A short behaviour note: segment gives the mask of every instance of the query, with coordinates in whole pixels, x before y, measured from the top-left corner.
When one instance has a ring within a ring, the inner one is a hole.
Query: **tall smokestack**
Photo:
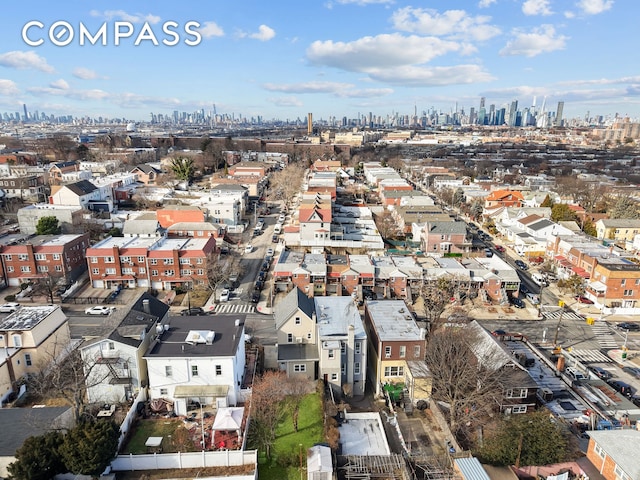
[[[307,122],[308,122],[307,126],[308,130],[307,132],[309,136],[310,135],[313,133],[313,115],[312,113],[308,113],[308,117]]]

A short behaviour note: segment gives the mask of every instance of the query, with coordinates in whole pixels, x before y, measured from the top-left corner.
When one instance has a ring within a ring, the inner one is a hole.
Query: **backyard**
[[[276,432],[276,439],[273,449],[272,459],[268,462],[263,452],[259,456],[258,472],[260,480],[299,480],[301,476],[300,467],[300,459],[302,459],[302,465],[306,467],[306,450],[316,444],[324,441],[324,434],[321,395],[315,392],[304,397],[300,406],[298,432],[294,432],[292,414],[288,411],[279,425]],[[296,466],[282,466],[287,461]]]
[[[164,437],[162,445],[164,453],[174,453],[180,451],[184,452],[189,451],[196,451],[192,441],[182,432],[186,431],[183,421],[178,419],[144,419],[138,421],[129,440],[125,445],[122,452],[124,454],[147,454],[148,450],[145,444],[149,437]]]

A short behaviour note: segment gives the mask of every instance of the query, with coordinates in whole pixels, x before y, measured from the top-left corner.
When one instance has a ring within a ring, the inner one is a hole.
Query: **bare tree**
[[[380,214],[376,214],[374,218],[375,223],[378,230],[381,236],[386,239],[389,238],[396,238],[400,233],[397,222],[390,211],[385,210]]]
[[[229,281],[232,274],[238,275],[238,277],[242,276],[244,269],[239,257],[230,253],[229,255],[224,258],[220,257],[216,260],[212,260],[207,263],[207,275],[209,287],[213,292],[221,285]]]
[[[423,307],[425,316],[431,325],[437,324],[442,314],[450,303],[457,286],[459,286],[459,282],[454,277],[448,276],[435,279],[425,279],[420,286],[419,291],[419,296],[423,303]]]
[[[251,404],[250,408],[251,410],[252,421],[250,424],[249,437],[251,442],[254,447],[265,452],[267,459],[271,460],[271,450],[276,438],[276,429],[283,417],[284,412],[282,401],[285,396],[285,386],[287,378],[285,373],[281,371],[267,371],[260,378],[255,381],[252,389]]]
[[[493,354],[485,352],[481,362],[477,361],[474,351],[481,340],[475,333],[467,328],[451,329],[447,328],[435,331],[429,336],[425,359],[430,368],[433,378],[433,398],[446,404],[448,408],[449,424],[453,434],[465,436],[467,428],[493,414],[496,404],[496,396],[502,395],[502,381],[504,377],[502,370],[493,368],[496,363]]]
[[[287,167],[280,171],[273,173],[270,179],[270,184],[268,198],[271,201],[276,201],[283,200],[288,206],[295,196],[300,192],[306,170],[298,164],[289,164]]]
[[[305,396],[313,392],[315,386],[313,382],[309,380],[292,377],[288,377],[285,382],[284,388],[286,396],[286,403],[291,413],[294,431],[298,433],[298,423],[300,404]]]

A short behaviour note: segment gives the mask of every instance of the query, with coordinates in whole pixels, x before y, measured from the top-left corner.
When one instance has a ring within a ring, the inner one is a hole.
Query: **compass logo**
[[[198,46],[202,40],[202,36],[199,31],[200,23],[196,21],[188,21],[182,25],[174,21],[166,21],[157,27],[161,32],[156,31],[147,21],[138,27],[134,23],[126,21],[104,22],[96,29],[92,31],[81,22],[76,26],[66,21],[57,21],[48,26],[37,20],[33,20],[26,23],[22,29],[22,40],[31,47],[38,47],[48,42],[56,46],[64,47],[76,42],[79,46],[90,45],[111,45],[118,46],[128,39],[133,42],[134,46],[145,44],[173,46],[183,43],[188,46]]]

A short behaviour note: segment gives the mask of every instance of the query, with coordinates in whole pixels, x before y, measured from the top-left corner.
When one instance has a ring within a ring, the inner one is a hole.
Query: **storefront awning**
[[[180,385],[175,387],[174,398],[210,397],[226,397],[229,389],[229,385]]]
[[[590,278],[590,274],[587,271],[580,267],[573,267],[572,269],[573,273],[574,273],[586,279]]]

